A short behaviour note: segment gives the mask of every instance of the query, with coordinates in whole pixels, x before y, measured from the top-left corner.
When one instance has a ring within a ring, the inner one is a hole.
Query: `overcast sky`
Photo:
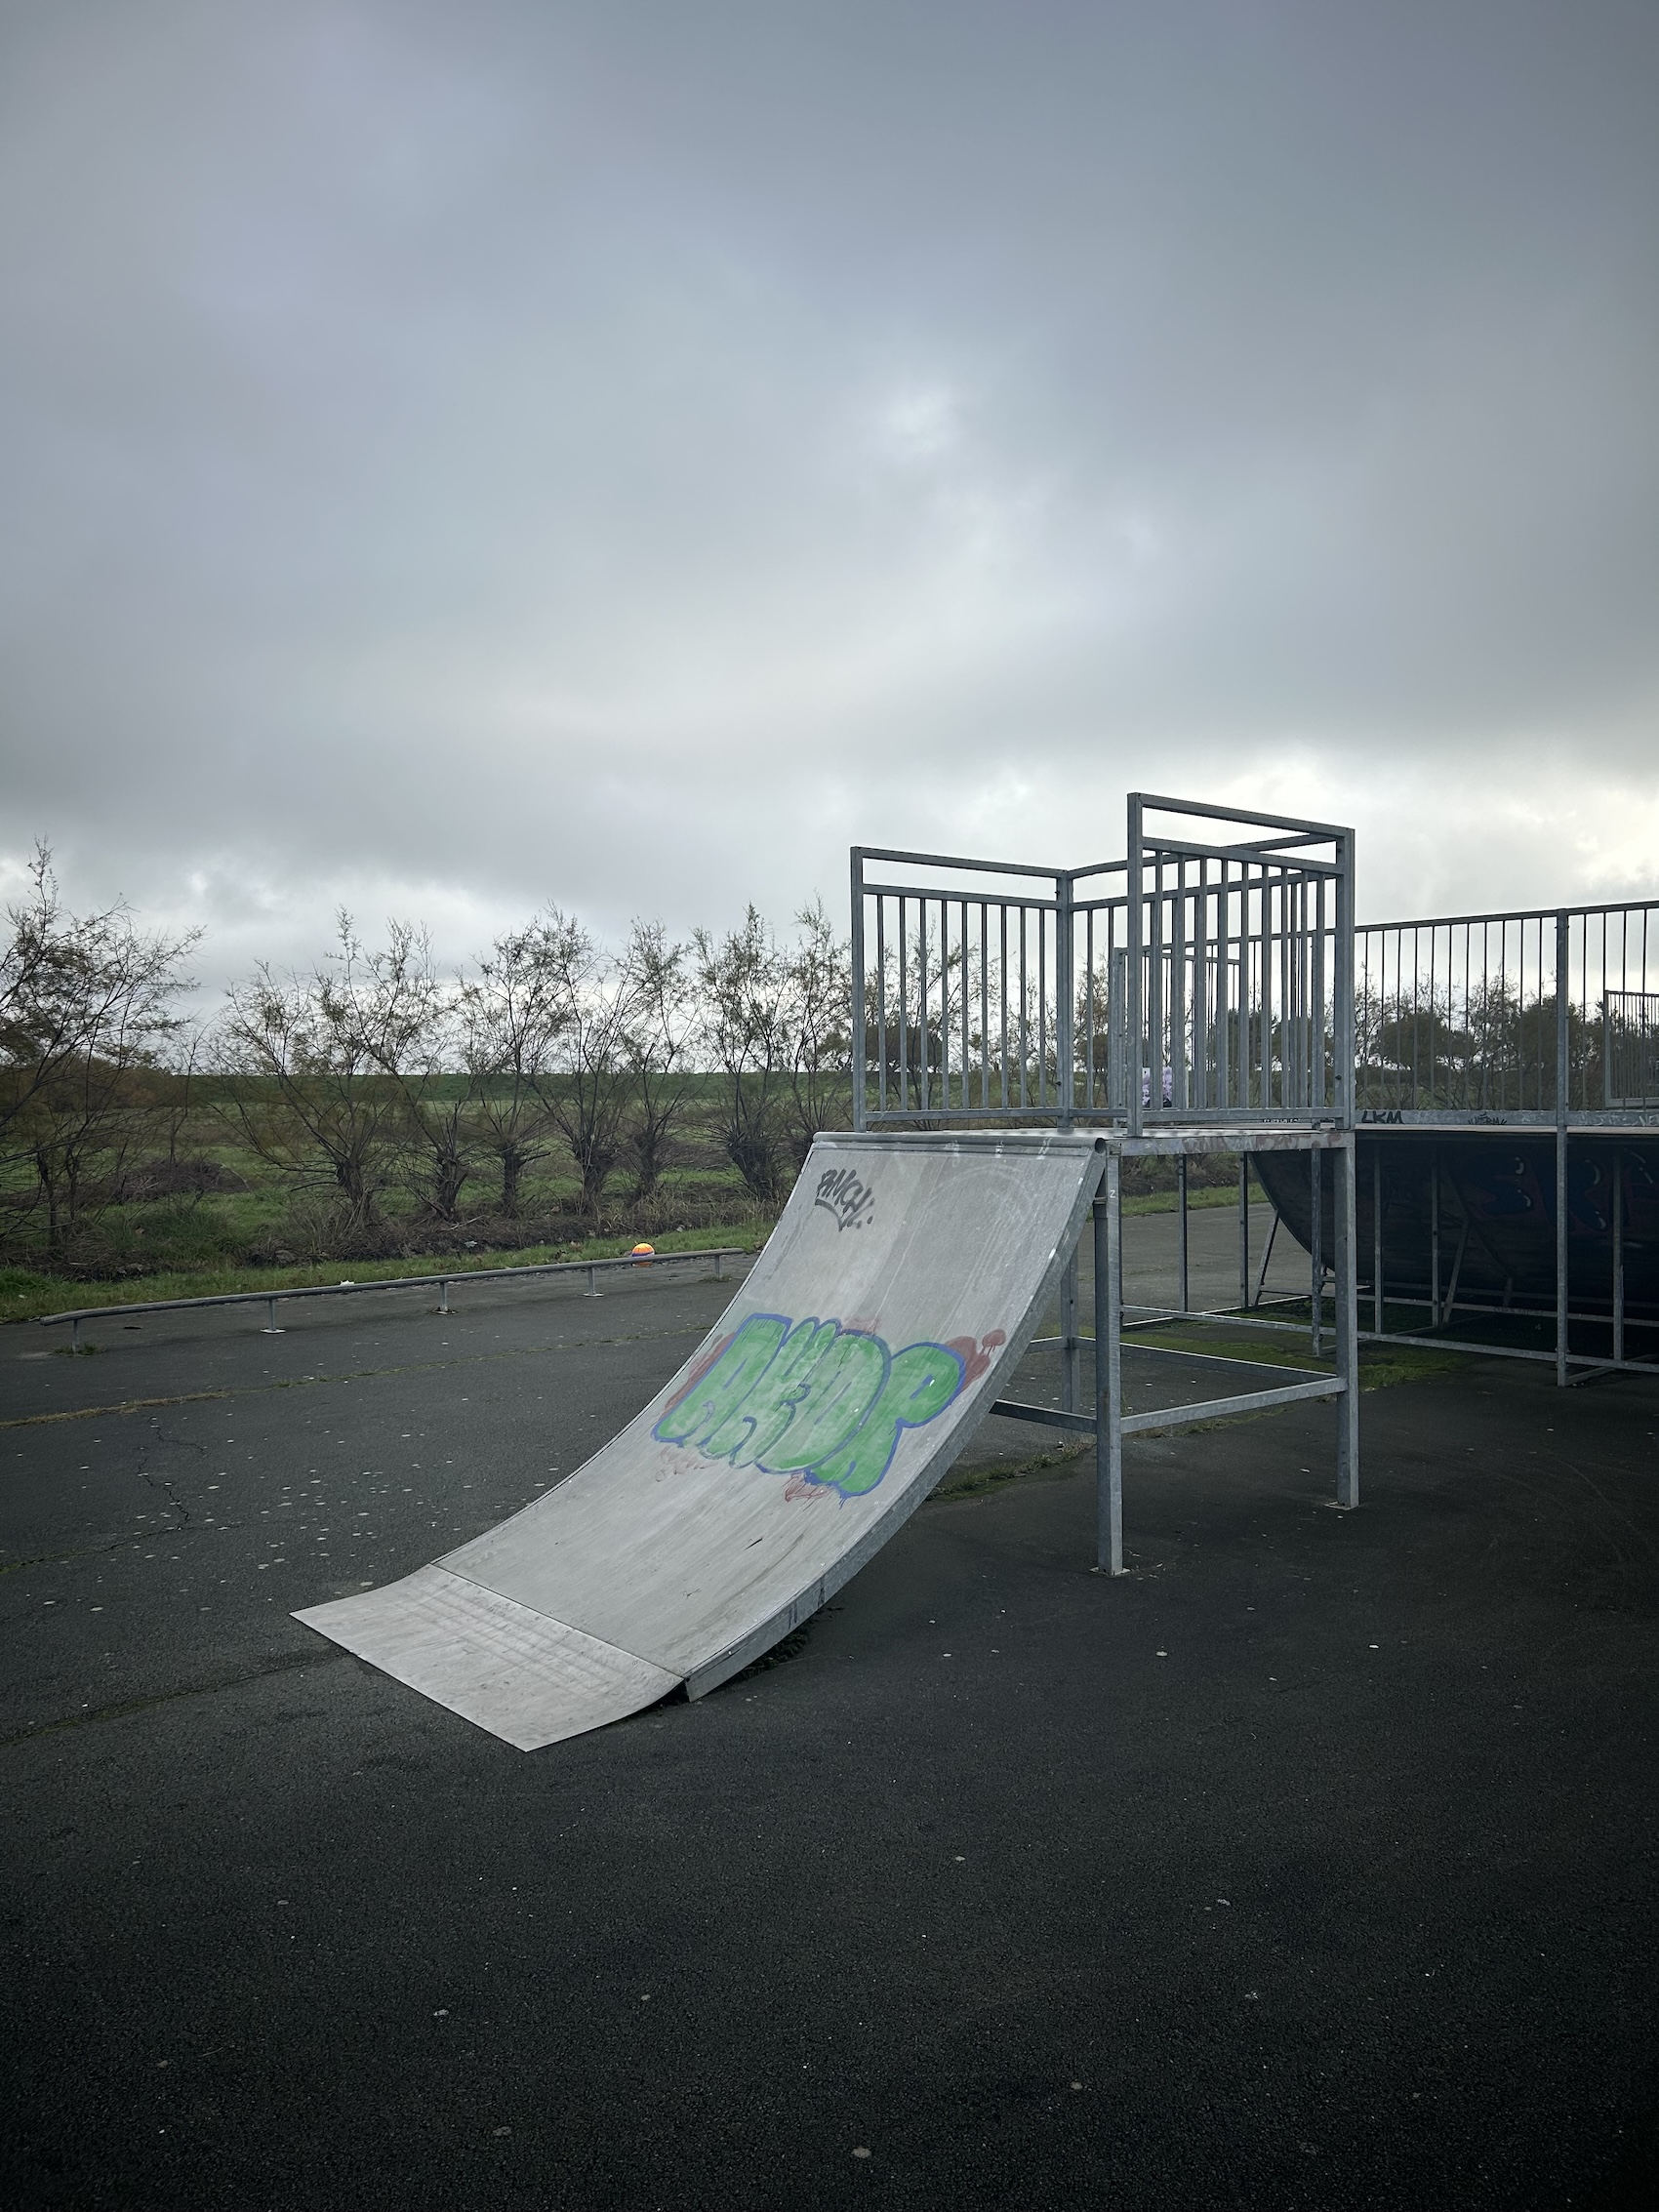
[[[1230,796],[1357,824],[1363,917],[1659,890],[1659,10],[1651,0],[1335,5],[821,0],[0,0],[0,632],[7,870],[43,835],[79,902],[125,896],[154,921],[205,923],[204,975],[317,952],[336,905],[424,917],[456,959],[549,899],[615,932],[636,911],[723,923],[751,900],[781,918],[817,891],[842,917],[851,840],[1072,864],[1118,853],[1126,788]]]

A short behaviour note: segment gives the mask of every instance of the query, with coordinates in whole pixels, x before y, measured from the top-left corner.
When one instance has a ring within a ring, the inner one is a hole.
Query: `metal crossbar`
[[[449,1291],[452,1284],[556,1274],[587,1274],[588,1295],[596,1295],[597,1271],[659,1267],[675,1263],[713,1261],[716,1279],[724,1279],[724,1260],[746,1256],[741,1248],[716,1248],[583,1262],[547,1263],[457,1270],[453,1273],[285,1287],[272,1291],[217,1294],[185,1299],[138,1302],[71,1310],[36,1317],[41,1327],[71,1325],[71,1351],[79,1351],[81,1325],[98,1319],[203,1307],[262,1304],[268,1308],[264,1333],[277,1334],[276,1307],[279,1303],[304,1299],[346,1297],[372,1292],[438,1289],[440,1313],[450,1312]]]

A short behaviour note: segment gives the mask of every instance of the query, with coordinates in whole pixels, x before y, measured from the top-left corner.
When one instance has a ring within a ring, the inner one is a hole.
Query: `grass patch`
[[[158,1301],[248,1293],[266,1294],[280,1290],[419,1277],[458,1279],[485,1269],[624,1257],[638,1239],[627,1233],[511,1251],[481,1250],[471,1254],[301,1264],[289,1267],[243,1266],[109,1279],[70,1281],[19,1267],[0,1268],[0,1319],[21,1321],[97,1307],[133,1306]],[[666,1231],[650,1239],[661,1255],[730,1248],[755,1252],[769,1230],[752,1222]]]
[[[1178,1211],[1180,1194],[1173,1189],[1125,1195],[1121,1198],[1121,1212],[1125,1215],[1141,1215]],[[1189,1187],[1188,1211],[1237,1205],[1237,1191],[1234,1186],[1205,1186]],[[1252,1190],[1250,1202],[1253,1208],[1265,1203],[1258,1191]]]
[[[1321,1374],[1334,1372],[1334,1359],[1327,1354],[1315,1359],[1306,1344],[1251,1332],[1229,1334],[1224,1327],[1204,1326],[1201,1331],[1178,1328],[1134,1332],[1124,1338],[1125,1347],[1137,1345],[1178,1352],[1197,1352],[1251,1364]],[[1394,1348],[1359,1346],[1359,1379],[1362,1393],[1404,1383],[1446,1378],[1461,1371],[1468,1355],[1403,1347]],[[1226,1394],[1219,1386],[1216,1395]]]
[[[972,1469],[959,1476],[949,1476],[931,1492],[926,1504],[985,1496],[1013,1482],[1043,1472],[1068,1467],[1092,1449],[1092,1442],[1085,1437],[1058,1445],[1020,1463]]]

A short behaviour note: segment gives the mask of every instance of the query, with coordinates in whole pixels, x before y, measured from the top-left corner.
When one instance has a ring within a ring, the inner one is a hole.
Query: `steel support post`
[[[1129,793],[1127,803],[1127,842],[1125,877],[1127,1070],[1126,1126],[1131,1137],[1143,1134],[1142,1064],[1149,1061],[1146,1046],[1143,995],[1143,798],[1141,793]],[[1161,1102],[1161,1064],[1152,1076]]]
[[[1076,1411],[1080,1388],[1080,1344],[1077,1333],[1078,1252],[1074,1246],[1062,1272],[1059,1296],[1061,1351],[1061,1408],[1066,1411]]]
[[[1570,973],[1568,914],[1556,913],[1556,1366],[1558,1387],[1565,1387],[1568,1379],[1569,1322],[1568,1167],[1569,1052],[1569,1004]]]
[[[1178,1306],[1181,1312],[1186,1313],[1190,1308],[1189,1275],[1188,1159],[1184,1152],[1177,1159],[1179,1231],[1178,1258]]]
[[[1315,1357],[1322,1354],[1323,1288],[1324,1269],[1322,1252],[1322,1169],[1320,1152],[1315,1148],[1310,1152],[1311,1174],[1311,1348]]]
[[[1385,1330],[1382,1145],[1373,1141],[1373,1332],[1381,1337]]]
[[[1239,1162],[1239,1211],[1238,1237],[1240,1308],[1248,1310],[1249,1302],[1248,1154],[1241,1154]]]
[[[1357,1507],[1359,1472],[1356,1229],[1356,1153],[1353,1130],[1347,1131],[1341,1149],[1334,1154],[1334,1302],[1337,1373],[1346,1388],[1336,1401],[1338,1428],[1336,1503],[1343,1508]]]
[[[851,854],[850,950],[853,1024],[852,1052],[852,1126],[856,1133],[866,1128],[867,1097],[865,966],[863,884],[863,851],[856,847]]]
[[[1075,1011],[1073,965],[1073,882],[1069,874],[1056,875],[1055,1025],[1057,1127],[1066,1132],[1073,1127],[1075,1081],[1073,1027]],[[963,986],[966,990],[966,954],[964,949]]]
[[[1615,1146],[1612,1185],[1612,1347],[1614,1360],[1621,1363],[1625,1356],[1625,1288],[1623,1247],[1623,1152]]]
[[[1114,1147],[1107,1152],[1101,1186],[1093,1205],[1095,1367],[1097,1571],[1117,1575],[1122,1574],[1121,1303],[1119,1275],[1121,1253],[1121,1157]]]
[[[440,1278],[440,1302],[438,1309],[439,1313],[447,1315],[450,1311],[449,1301],[449,1280]]]
[[[1431,1329],[1437,1329],[1440,1321],[1440,1234],[1439,1212],[1439,1150],[1437,1145],[1432,1148],[1431,1198],[1431,1278],[1430,1320]]]

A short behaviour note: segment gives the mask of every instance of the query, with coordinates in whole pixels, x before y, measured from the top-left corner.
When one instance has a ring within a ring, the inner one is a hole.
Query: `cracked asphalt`
[[[990,1428],[972,1467],[1012,1480],[924,1509],[816,1623],[795,1655],[717,1692],[531,1756],[511,1751],[300,1628],[290,1609],[400,1574],[526,1502],[626,1421],[723,1307],[728,1286],[661,1276],[587,1301],[569,1289],[459,1290],[449,1317],[405,1294],[289,1308],[274,1339],[246,1310],[120,1324],[82,1361],[52,1356],[49,1331],[0,1330],[0,1730],[7,1860],[0,2204],[155,2208],[945,2206],[1611,2207],[1653,2202],[1659,2179],[1654,1671],[1659,1568],[1659,1383],[1628,1379],[1557,1394],[1537,1370],[1487,1362],[1364,1399],[1364,1508],[1329,1508],[1329,1410],[1315,1406],[1129,1448],[1126,1579],[1091,1576],[1092,1487],[1040,1431]],[[1210,1395],[1213,1370],[1132,1355],[1133,1392]]]

